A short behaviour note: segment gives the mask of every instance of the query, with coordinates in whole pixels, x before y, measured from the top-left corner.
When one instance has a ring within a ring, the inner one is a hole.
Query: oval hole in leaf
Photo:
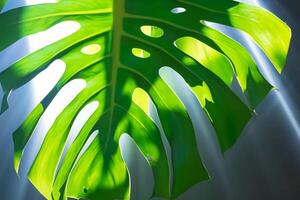
[[[174,14],[178,14],[186,12],[186,9],[182,7],[177,7],[175,8],[174,8],[170,11]]]
[[[91,44],[89,45],[88,45],[84,47],[81,49],[81,53],[88,55],[93,55],[97,53],[101,50],[101,46],[98,44]]]
[[[160,28],[156,26],[145,25],[140,28],[142,32],[146,35],[150,37],[157,38],[161,37],[165,34],[164,33],[163,29]]]
[[[132,50],[132,54],[137,57],[142,58],[148,58],[152,55],[150,53],[142,49],[138,48],[133,48]]]

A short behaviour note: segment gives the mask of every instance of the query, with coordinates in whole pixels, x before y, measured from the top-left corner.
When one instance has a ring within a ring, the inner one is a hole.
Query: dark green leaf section
[[[119,147],[119,139],[123,132],[129,134],[135,142],[152,168],[155,184],[153,195],[173,199],[198,182],[210,179],[199,155],[192,122],[183,104],[173,91],[159,76],[160,67],[168,66],[180,74],[185,80],[198,99],[215,129],[223,153],[235,143],[252,114],[252,110],[259,104],[272,88],[259,71],[255,63],[245,48],[232,39],[206,25],[202,21],[209,21],[233,27],[245,32],[258,44],[280,73],[283,69],[288,50],[291,33],[289,27],[271,13],[261,8],[229,0],[165,0],[117,0],[61,0],[54,4],[44,4],[19,8],[0,14],[0,51],[24,37],[46,30],[61,22],[72,21],[80,23],[80,29],[74,33],[26,56],[17,61],[0,74],[0,82],[6,98],[9,92],[22,86],[58,58],[66,64],[66,69],[55,87],[29,115],[13,136],[15,147],[15,169],[18,170],[23,151],[41,117],[59,91],[67,84],[76,79],[81,79],[86,82],[86,86],[59,115],[48,131],[28,175],[31,182],[47,199],[85,198],[92,199],[130,199],[130,178]],[[141,108],[133,102],[132,97],[136,88],[141,88],[147,93],[155,105],[164,131],[171,147],[171,157],[172,163],[168,163],[166,153],[157,126]],[[62,153],[71,128],[77,115],[85,106],[95,101],[100,104],[89,118],[63,157]],[[247,105],[242,102],[230,88],[235,76],[247,100]],[[90,136],[94,131],[100,131],[84,152],[83,150]],[[5,98],[2,111],[8,106]],[[172,172],[173,182],[169,183]],[[5,4],[0,1],[0,8]],[[173,169],[169,172],[169,164]]]

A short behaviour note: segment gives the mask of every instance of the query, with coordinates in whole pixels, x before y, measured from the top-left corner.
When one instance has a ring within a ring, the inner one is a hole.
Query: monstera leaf
[[[72,24],[72,34],[57,41],[48,43],[30,54],[22,57],[1,73],[0,80],[6,99],[11,91],[23,85],[53,62],[65,63],[66,68],[61,78],[53,89],[27,117],[13,135],[15,149],[14,162],[17,171],[26,144],[44,112],[58,92],[69,82],[79,79],[85,81],[86,86],[65,108],[52,124],[32,165],[28,176],[33,185],[48,199],[59,199],[68,197],[94,199],[130,199],[130,178],[119,147],[120,136],[125,132],[132,137],[152,169],[155,182],[153,195],[170,199],[174,199],[196,183],[210,178],[199,156],[193,126],[186,109],[176,94],[160,76],[160,69],[165,66],[174,70],[182,76],[198,99],[201,105],[215,129],[223,153],[233,145],[253,113],[254,108],[263,100],[272,87],[262,76],[253,60],[245,48],[235,41],[207,25],[206,21],[213,22],[233,27],[249,34],[267,56],[279,73],[283,69],[289,45],[291,33],[289,27],[270,12],[258,7],[229,0],[61,0],[56,2],[17,8],[0,14],[0,51],[24,37],[47,30],[62,23]],[[79,112],[87,105],[98,101],[98,107],[82,128],[64,156],[62,154],[72,125]],[[169,163],[158,127],[148,115],[147,106],[149,99],[155,104],[163,129],[171,148],[171,163]],[[245,104],[230,87],[235,77],[247,100]],[[85,151],[81,151],[91,134],[96,131],[100,132]],[[2,113],[9,107],[5,98],[2,107]]]

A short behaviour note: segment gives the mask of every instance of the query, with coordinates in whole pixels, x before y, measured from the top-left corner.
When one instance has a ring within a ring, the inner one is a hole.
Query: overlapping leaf
[[[56,3],[31,6],[11,10],[0,15],[0,51],[21,38],[48,29],[58,23],[69,21],[80,23],[80,29],[71,35],[22,58],[1,73],[0,80],[6,98],[10,91],[23,85],[52,62],[59,59],[66,64],[66,70],[57,85],[31,113],[14,134],[15,152],[15,167],[17,172],[24,148],[44,111],[61,88],[74,79],[83,79],[87,85],[60,114],[52,125],[32,166],[28,175],[31,182],[47,199],[58,199],[68,197],[96,199],[127,199],[130,195],[129,176],[121,155],[118,142],[122,133],[128,133],[136,143],[152,168],[155,182],[153,195],[168,198],[175,198],[193,185],[209,177],[198,153],[193,126],[184,106],[174,92],[159,75],[160,67],[169,66],[183,77],[197,97],[215,129],[223,152],[233,145],[251,116],[253,110],[269,92],[271,86],[262,76],[250,55],[240,44],[219,32],[205,25],[204,21],[210,21],[230,26],[248,33],[264,51],[279,72],[283,69],[288,50],[291,32],[287,25],[269,12],[261,8],[229,0],[122,0],[118,1],[106,0],[61,0]],[[164,130],[171,147],[172,159],[173,183],[169,182],[170,172],[165,151],[158,128],[146,113],[143,107],[137,106],[147,102],[147,95],[139,96],[139,100],[134,102],[132,97],[136,88],[140,88],[149,95],[156,107]],[[94,101],[98,101],[99,105],[82,129],[59,164],[72,123],[82,108]],[[248,103],[244,104],[230,88],[235,75]],[[81,151],[89,137],[96,129],[100,132],[81,157]],[[6,109],[8,105],[5,100],[2,109]]]

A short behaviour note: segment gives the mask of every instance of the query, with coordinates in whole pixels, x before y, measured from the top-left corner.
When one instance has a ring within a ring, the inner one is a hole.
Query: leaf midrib
[[[120,65],[120,57],[121,39],[123,27],[123,18],[125,15],[125,1],[123,0],[114,0],[113,3],[113,14],[112,43],[112,58],[113,56],[111,70],[112,68],[111,79],[112,86],[111,89],[111,96],[109,105],[111,108],[110,110],[108,134],[109,134],[108,138],[113,134],[112,131],[112,124],[114,112],[115,100],[116,87],[117,83],[118,69]],[[106,149],[106,147],[109,141],[109,139],[104,143],[103,149]]]

